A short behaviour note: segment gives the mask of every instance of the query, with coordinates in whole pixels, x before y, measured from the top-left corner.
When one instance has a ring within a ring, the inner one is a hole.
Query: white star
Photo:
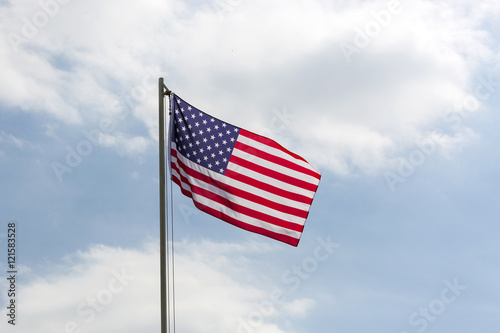
[[[227,125],[224,123],[221,125],[225,128]]]
[[[203,147],[202,149],[201,147],[199,151],[201,152],[199,153],[201,153],[205,152],[204,151]]]
[[[221,173],[223,173],[223,168],[220,168],[219,171]]]
[[[226,133],[227,134],[229,135],[231,133],[230,130],[227,130]]]
[[[207,120],[203,120],[203,124],[207,125],[205,124],[207,124]]]
[[[198,139],[195,143],[196,145],[200,145],[200,141]]]
[[[200,135],[203,135],[203,131],[201,129],[199,132]]]
[[[205,156],[203,157],[205,161],[209,159],[207,158],[209,157]]]
[[[213,136],[212,134],[211,139],[214,140],[215,138],[214,134]]]
[[[195,155],[196,157],[197,153],[194,149],[193,151],[193,155]]]
[[[217,149],[219,146],[219,145],[216,141],[215,146]]]
[[[221,142],[225,145],[228,143],[226,142],[228,141],[224,140]]]
[[[203,138],[203,140],[205,143],[209,140],[207,138]]]
[[[211,155],[212,158],[215,158],[215,154],[213,152]]]
[[[213,118],[211,118],[211,122],[215,122],[215,119]]]
[[[211,132],[211,128],[209,126],[207,129],[207,132]]]
[[[212,164],[209,163],[208,166],[208,168],[212,168]]]
[[[208,147],[207,145],[207,149],[210,150],[213,148],[209,145]]]
[[[224,163],[227,162],[227,158],[223,158],[223,161]]]
[[[220,126],[216,125],[213,127],[217,130],[220,128],[218,127]]]
[[[221,149],[219,152],[220,155],[223,155],[223,151]]]
[[[199,122],[195,122],[195,126],[198,127],[199,126]]]
[[[235,138],[232,138],[230,139],[232,143],[233,142],[235,141]]]
[[[188,106],[188,110],[191,110],[193,108],[190,106]]]
[[[197,163],[200,164],[201,162],[201,160],[199,159],[197,159]]]
[[[217,160],[215,163],[217,166],[221,163]]]

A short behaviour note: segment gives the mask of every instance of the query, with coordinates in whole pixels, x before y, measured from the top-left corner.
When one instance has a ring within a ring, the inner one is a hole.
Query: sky
[[[0,5],[0,243],[0,326],[2,332],[127,332],[160,331],[158,155],[158,77],[163,77],[168,88],[196,107],[224,121],[271,138],[300,155],[323,174],[300,242],[297,248],[237,228],[198,211],[176,186],[170,187],[174,218],[176,327],[179,332],[297,333],[310,332],[471,332],[496,333],[500,327],[499,238],[500,161],[498,124],[500,120],[500,5],[499,1],[445,0],[338,0],[253,0],[147,0],[143,1],[93,0],[1,0]],[[16,297],[9,297],[7,234],[10,223],[16,225]],[[10,300],[15,299],[15,326],[8,322]]]

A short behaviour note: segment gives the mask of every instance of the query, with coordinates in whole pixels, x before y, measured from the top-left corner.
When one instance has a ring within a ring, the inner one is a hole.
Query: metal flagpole
[[[165,117],[164,96],[166,95],[170,96],[170,91],[164,84],[163,78],[159,78],[159,178],[160,184],[159,188],[160,206],[160,281],[161,303],[161,333],[167,333],[167,328],[169,324],[167,321],[167,315],[170,311],[167,308],[167,295],[168,289],[167,285],[166,238],[166,177],[165,154]]]

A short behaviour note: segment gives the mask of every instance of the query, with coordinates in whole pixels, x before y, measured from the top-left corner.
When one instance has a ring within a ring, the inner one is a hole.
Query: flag
[[[172,93],[170,99],[172,112],[169,132],[170,168],[172,180],[180,187],[182,193],[191,198],[197,208],[224,221],[246,230],[270,237],[294,246],[298,245],[311,204],[320,181],[321,174],[301,157],[287,150],[274,141],[218,119],[194,107]]]

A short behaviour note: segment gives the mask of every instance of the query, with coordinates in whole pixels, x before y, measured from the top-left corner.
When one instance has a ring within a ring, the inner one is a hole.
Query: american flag
[[[267,236],[294,246],[298,245],[310,207],[321,177],[320,173],[301,157],[287,150],[272,140],[227,123],[211,116],[194,107],[172,93],[170,99],[172,112],[170,126],[170,163],[172,180],[180,187],[182,193],[191,198],[197,208],[222,220],[246,230]]]

